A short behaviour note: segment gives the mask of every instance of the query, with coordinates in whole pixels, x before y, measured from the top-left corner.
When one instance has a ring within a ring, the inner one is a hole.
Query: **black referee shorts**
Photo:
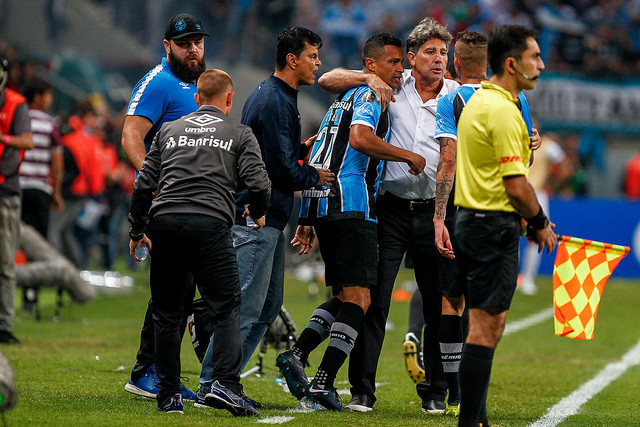
[[[480,211],[462,208],[457,212],[455,226],[455,235],[458,248],[457,255],[459,273],[465,284],[467,292],[466,305],[471,308],[508,310],[517,284],[520,230],[520,216],[514,213],[491,211]]]
[[[325,264],[325,280],[327,286],[338,287],[348,285],[373,286],[377,285],[378,269],[378,257],[377,226],[375,222],[362,219],[340,219],[321,223],[314,226],[318,239],[320,252]]]

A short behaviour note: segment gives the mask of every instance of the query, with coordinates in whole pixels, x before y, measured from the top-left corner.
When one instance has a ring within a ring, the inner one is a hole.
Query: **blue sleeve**
[[[358,88],[358,92],[354,97],[353,113],[351,123],[351,125],[360,124],[370,127],[375,131],[377,127],[381,113],[382,113],[381,106],[377,103],[375,93],[367,87]]]
[[[146,117],[155,125],[161,118],[164,114],[168,102],[169,94],[167,87],[163,82],[161,76],[152,77],[148,75],[139,81],[134,89],[126,114]]]
[[[517,95],[521,103],[521,110],[522,116],[524,120],[530,137],[534,135],[532,131],[533,127],[533,124],[529,105],[526,97],[522,91]]]
[[[277,93],[262,105],[259,119],[261,123],[264,160],[270,178],[275,186],[283,190],[296,191],[314,186],[318,179],[318,173],[313,167],[299,164],[300,141],[298,140],[298,134],[293,127],[298,125],[298,116],[291,110],[286,102],[278,99]]]
[[[436,117],[436,123],[435,138],[448,137],[457,139],[457,128],[455,118],[453,103],[453,96],[445,95],[438,101]]]

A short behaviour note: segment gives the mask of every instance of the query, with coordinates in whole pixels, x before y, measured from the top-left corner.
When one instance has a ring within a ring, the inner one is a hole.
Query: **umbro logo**
[[[223,121],[222,119],[209,114],[205,114],[199,115],[195,117],[186,118],[185,121],[198,126],[206,126]]]

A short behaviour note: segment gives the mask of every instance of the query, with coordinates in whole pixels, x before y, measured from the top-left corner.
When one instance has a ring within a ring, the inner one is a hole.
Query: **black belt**
[[[497,211],[481,210],[473,209],[469,208],[459,207],[459,211],[460,213],[464,212],[473,216],[482,218],[483,217],[515,217],[519,219],[520,215],[515,212]]]
[[[410,210],[425,210],[430,209],[435,207],[435,198],[427,199],[407,199],[401,198],[389,192],[387,192],[380,196],[382,200],[395,206],[398,207],[408,208]]]

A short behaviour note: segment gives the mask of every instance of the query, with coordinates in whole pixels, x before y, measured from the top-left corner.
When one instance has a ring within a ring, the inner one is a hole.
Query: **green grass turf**
[[[101,294],[97,300],[83,306],[67,302],[58,323],[53,322],[54,300],[53,291],[42,291],[41,299],[42,322],[20,311],[16,316],[14,333],[24,342],[18,346],[2,346],[2,350],[11,362],[17,375],[19,401],[17,406],[2,417],[9,426],[44,425],[156,426],[161,425],[224,425],[255,424],[257,419],[235,419],[227,411],[195,409],[190,403],[185,404],[185,414],[160,414],[155,409],[155,401],[134,396],[123,389],[135,360],[141,326],[149,294],[146,272],[135,273],[136,285],[129,294]],[[552,320],[547,321],[503,338],[495,355],[488,404],[489,418],[494,426],[525,426],[541,417],[547,409],[598,373],[607,364],[619,360],[640,338],[640,312],[637,308],[640,300],[640,282],[612,279],[605,290],[597,322],[594,340],[585,342],[554,337]],[[284,416],[296,417],[288,425],[416,426],[421,425],[455,426],[455,420],[441,416],[423,414],[414,386],[405,371],[401,347],[408,320],[408,302],[393,302],[389,319],[392,329],[388,331],[378,372],[378,400],[374,411],[366,414],[319,412],[303,414],[286,412],[298,403],[276,383],[275,350],[269,349],[265,358],[265,372],[259,377],[254,375],[243,380],[246,394],[266,405],[261,418]],[[582,407],[579,414],[569,418],[562,426],[619,426],[640,425],[640,367],[635,366]],[[311,312],[327,296],[323,287],[318,296],[309,296],[307,285],[288,276],[285,289],[285,303],[300,332],[305,325]],[[540,294],[533,296],[516,295],[507,321],[520,319],[551,305],[551,280],[540,279]],[[193,390],[197,388],[199,365],[187,336],[183,343],[182,366],[187,386]],[[312,354],[307,374],[313,376],[322,356],[323,345]],[[345,367],[339,373],[337,388],[348,389]],[[402,271],[396,283],[411,279],[411,271]],[[342,394],[344,404],[350,398]],[[248,366],[254,366],[256,355]]]

